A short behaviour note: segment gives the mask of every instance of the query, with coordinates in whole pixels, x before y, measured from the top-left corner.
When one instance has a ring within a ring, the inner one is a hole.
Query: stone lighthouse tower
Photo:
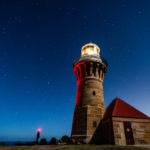
[[[77,88],[76,101],[73,120],[71,136],[73,140],[78,141],[83,141],[86,143],[90,143],[91,140],[101,120],[104,113],[105,108],[104,106],[103,85],[104,75],[105,75],[107,67],[107,63],[100,56],[100,49],[96,44],[90,43],[85,45],[84,45],[81,50],[81,57],[75,60],[73,64],[74,70],[77,80]]]

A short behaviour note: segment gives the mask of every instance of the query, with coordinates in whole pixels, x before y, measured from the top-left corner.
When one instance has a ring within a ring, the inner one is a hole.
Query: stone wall
[[[141,119],[137,122],[132,122],[133,133],[135,142],[135,144],[139,145],[140,144],[150,144],[150,118],[148,122],[148,120],[143,120]]]
[[[77,136],[78,134],[78,136],[81,135],[85,136],[87,132],[86,133],[87,127],[87,107],[82,107],[80,108],[76,108],[74,112],[74,119],[73,117],[74,121],[73,119],[72,131],[72,135],[73,135]]]
[[[113,125],[114,139],[116,145],[126,145],[126,141],[124,129],[123,121],[126,121],[131,122],[132,132],[133,130],[133,136],[135,144],[135,145],[146,144],[150,144],[150,119],[142,119],[128,118],[114,117],[112,119],[113,121]]]
[[[89,144],[93,136],[99,125],[105,110],[104,104],[103,87],[103,83],[104,75],[106,72],[106,67],[107,66],[102,63],[100,58],[99,57],[99,62],[91,60],[79,62],[74,66],[74,71],[76,75],[77,79],[77,88],[76,101],[74,114],[73,121],[71,137],[77,141],[83,141]]]
[[[100,123],[102,116],[102,111],[101,113],[102,109],[96,106],[88,106],[87,109],[87,137],[86,141],[88,144],[91,140],[93,136],[93,135],[95,132],[97,128]]]
[[[113,128],[112,119],[110,118],[111,119],[103,120],[102,119],[101,125],[99,134],[100,134],[100,139],[99,137],[100,141],[99,143],[102,144],[110,144],[114,145],[114,139]]]
[[[74,118],[72,128],[72,138],[76,140],[76,141],[80,141],[80,142],[84,141],[86,143],[90,143],[90,142],[98,127],[100,123],[102,116],[101,108],[100,108],[97,106],[92,106],[88,105],[83,107],[78,108],[78,107],[76,108],[74,114]]]
[[[125,135],[124,130],[123,121],[121,120],[118,119],[120,118],[113,118],[113,127],[114,137],[114,141],[115,145],[126,145]]]

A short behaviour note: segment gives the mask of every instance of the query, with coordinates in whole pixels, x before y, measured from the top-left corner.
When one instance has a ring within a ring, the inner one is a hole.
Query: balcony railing
[[[81,61],[85,61],[91,58],[91,59],[95,60],[100,58],[100,59],[104,65],[105,64],[107,67],[108,65],[108,64],[105,58],[101,57],[96,57],[93,56],[89,57],[80,57],[76,58],[73,62],[73,66],[77,64],[77,63]]]

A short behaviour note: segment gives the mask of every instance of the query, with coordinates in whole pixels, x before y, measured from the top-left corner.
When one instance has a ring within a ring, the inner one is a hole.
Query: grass
[[[0,150],[149,150],[146,148],[144,148],[132,146],[122,146],[106,145],[64,145],[58,146],[60,145],[52,146],[48,145],[45,145],[41,146],[9,146],[1,147],[0,145]]]
[[[136,150],[149,150],[145,148],[141,148],[133,146],[121,146],[107,145],[73,145],[75,146],[63,147],[59,149],[62,150],[129,150],[127,149],[131,150],[133,149]]]

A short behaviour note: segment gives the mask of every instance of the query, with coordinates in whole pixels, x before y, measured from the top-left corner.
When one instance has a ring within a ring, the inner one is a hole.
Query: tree
[[[69,144],[68,143],[70,142],[70,138],[66,135],[62,136],[62,138],[60,140],[61,142]]]
[[[51,145],[56,145],[58,142],[58,140],[54,137],[52,137],[49,143]]]
[[[47,142],[45,138],[42,138],[40,141],[40,145],[47,145]]]

